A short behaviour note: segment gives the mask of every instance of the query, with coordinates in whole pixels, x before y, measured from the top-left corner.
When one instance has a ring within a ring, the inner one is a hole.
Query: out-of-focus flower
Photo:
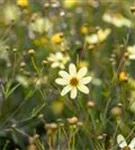
[[[111,32],[111,29],[109,28],[105,28],[107,29],[102,30],[104,29],[99,29],[97,32],[97,34],[99,42],[103,42],[105,39],[106,41],[106,39]]]
[[[120,14],[118,13],[105,13],[103,16],[103,21],[107,22],[108,23],[112,24],[117,27],[121,27],[126,26],[127,27],[131,27],[132,23],[131,21]]]
[[[59,71],[59,75],[63,78],[57,78],[55,81],[56,83],[60,85],[65,86],[62,91],[61,94],[61,96],[63,96],[69,92],[70,90],[71,92],[70,91],[70,96],[73,100],[74,99],[77,97],[77,89],[82,92],[86,94],[90,93],[89,92],[89,90],[87,86],[85,85],[87,84],[91,81],[92,77],[90,76],[85,77],[85,76],[87,72],[87,68],[85,67],[81,68],[77,73],[77,70],[75,65],[71,63],[69,66],[69,73],[68,73],[65,71]]]
[[[32,18],[30,19],[32,19],[28,27],[29,35],[30,38],[33,39],[35,38],[35,34],[34,33],[44,34],[42,33],[47,32],[47,33],[52,29],[52,25],[51,21],[47,18],[45,18],[41,17],[38,13],[34,13],[36,14],[33,14]]]
[[[52,63],[51,66],[53,68],[59,68],[64,69],[66,64],[70,59],[71,58],[67,55],[62,54],[64,53],[58,52],[55,54],[51,53],[49,57],[48,56],[47,60]]]
[[[79,62],[79,66],[80,68],[84,67],[88,67],[88,62],[86,61],[81,61]]]
[[[35,39],[34,38],[33,43],[37,46],[43,45],[42,46],[46,44],[47,42],[48,44],[48,40],[47,37],[43,36],[39,37],[41,38]]]
[[[86,37],[85,39],[88,44],[93,44],[102,43],[105,39],[106,41],[106,39],[111,32],[111,29],[109,28],[104,29],[104,30],[100,28],[101,29],[98,29],[97,33],[87,36]]]
[[[7,24],[7,25],[11,23],[15,23],[19,18],[21,14],[19,8],[15,5],[11,4],[7,4],[4,8],[4,16],[5,24]]]
[[[29,2],[28,0],[16,0],[16,4],[21,7],[24,8],[28,6]]]
[[[52,43],[57,44],[61,44],[63,40],[64,36],[65,35],[61,32],[59,33],[57,33],[53,35],[51,39]]]
[[[19,83],[26,88],[27,86],[28,88],[29,84],[28,80],[25,76],[19,75],[17,75],[16,78],[17,82]]]
[[[71,8],[75,6],[76,6],[76,5],[78,2],[78,0],[64,0],[63,3],[64,7],[67,8]]]
[[[82,25],[80,30],[83,35],[86,35],[88,32],[88,27],[85,23],[84,25]]]
[[[128,76],[126,72],[120,72],[119,76],[119,80],[122,81],[128,81]]]
[[[127,143],[124,137],[122,136],[124,135],[119,134],[117,137],[117,142],[119,146],[122,150],[135,150],[135,138],[132,139],[129,145]]]
[[[129,59],[134,60],[135,58],[135,45],[127,47],[127,55]]]

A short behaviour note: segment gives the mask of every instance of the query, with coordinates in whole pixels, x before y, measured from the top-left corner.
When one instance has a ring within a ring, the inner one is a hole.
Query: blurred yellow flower
[[[83,35],[87,34],[88,32],[88,26],[85,24],[86,25],[82,25],[80,30]]]
[[[65,35],[61,32],[59,33],[57,33],[53,35],[51,39],[52,43],[57,44],[61,44],[63,40],[64,36]]]
[[[105,28],[107,29],[102,30],[104,29],[99,29],[97,32],[97,34],[99,42],[103,42],[108,36],[111,32],[111,29],[109,28]]]
[[[100,28],[99,28],[97,32],[98,33],[95,33],[91,35],[86,36],[86,38],[85,39],[88,44],[93,44],[102,43],[105,39],[106,41],[106,39],[111,32],[111,29],[109,28],[104,29],[104,30]]]
[[[27,0],[17,0],[16,3],[18,6],[23,7],[27,7],[29,3],[29,1]]]
[[[4,16],[5,24],[15,23],[19,18],[21,14],[19,9],[16,5],[10,4],[9,4],[5,6],[4,11]]]
[[[120,72],[119,76],[119,80],[122,81],[127,81],[128,80],[128,76],[126,72]]]
[[[71,8],[75,6],[78,2],[78,0],[64,0],[63,3],[65,8]]]

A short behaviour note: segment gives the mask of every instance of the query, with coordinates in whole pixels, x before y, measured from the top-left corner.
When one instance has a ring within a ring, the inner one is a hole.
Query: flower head
[[[131,27],[132,23],[131,22],[128,18],[126,18],[120,14],[118,13],[105,13],[103,16],[103,21],[104,21],[108,23],[112,24],[117,27],[119,28],[124,26],[127,27]]]
[[[132,139],[129,145],[127,143],[124,137],[122,136],[124,135],[119,134],[117,137],[117,142],[119,146],[122,150],[135,150],[135,138]]]
[[[52,43],[57,44],[61,44],[62,40],[63,42],[64,34],[61,32],[54,34],[51,39]]]
[[[51,65],[52,68],[59,68],[64,69],[65,68],[65,64],[70,60],[70,57],[67,55],[63,55],[63,53],[59,52],[58,52],[55,54],[51,53],[49,57],[47,58],[49,62],[53,63]]]
[[[85,76],[87,72],[87,68],[85,67],[82,68],[77,72],[76,66],[75,65],[71,63],[69,66],[69,73],[68,73],[65,71],[59,71],[59,75],[63,78],[57,78],[55,81],[56,83],[60,85],[65,86],[62,91],[61,94],[63,96],[69,92],[70,90],[71,92],[70,91],[70,96],[73,100],[74,99],[77,97],[77,89],[82,92],[86,94],[90,93],[89,92],[89,90],[87,86],[85,85],[87,84],[91,81],[92,77],[90,76],[85,77]]]
[[[27,7],[29,3],[29,1],[27,0],[17,0],[16,2],[18,6],[23,7]]]
[[[127,51],[128,57],[130,60],[134,60],[135,58],[135,45],[127,47]]]

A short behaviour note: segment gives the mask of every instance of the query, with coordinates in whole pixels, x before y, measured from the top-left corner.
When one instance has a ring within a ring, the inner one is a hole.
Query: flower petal
[[[58,84],[61,85],[67,85],[68,83],[68,81],[62,78],[58,78],[54,81]]]
[[[72,62],[69,66],[69,71],[70,75],[71,75],[75,76],[76,74],[76,67]]]
[[[135,58],[135,54],[130,54],[129,57],[129,59],[134,60]]]
[[[59,65],[59,62],[53,62],[51,66],[52,68],[56,68],[59,67],[60,63]]]
[[[61,93],[61,96],[63,96],[69,92],[72,88],[72,86],[71,88],[68,84],[66,87],[64,87]]]
[[[135,147],[135,138],[133,138],[130,143],[129,145],[130,149],[134,149]]]
[[[85,67],[82,68],[78,71],[77,76],[79,78],[81,78],[85,76],[87,72],[87,68]]]
[[[123,148],[127,146],[127,144],[125,138],[121,135],[119,134],[117,137],[117,142],[120,148]]]
[[[69,79],[69,74],[65,71],[59,71],[59,75],[62,77],[67,79],[68,77]]]
[[[77,88],[75,87],[73,88],[72,89],[70,95],[71,98],[74,99],[76,98],[77,94]]]
[[[92,77],[91,76],[87,76],[89,77],[82,78],[80,81],[81,84],[88,84],[92,79]]]
[[[80,84],[79,83],[78,88],[79,90],[84,93],[87,94],[89,93],[89,91],[88,87],[84,86],[86,85]]]

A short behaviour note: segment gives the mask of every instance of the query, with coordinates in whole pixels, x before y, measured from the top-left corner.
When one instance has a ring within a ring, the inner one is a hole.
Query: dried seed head
[[[68,123],[72,125],[77,123],[78,122],[78,118],[76,117],[71,117],[73,118],[69,118],[67,119]]]
[[[55,123],[48,123],[44,126],[48,129],[56,130],[58,127],[59,126]]]
[[[48,64],[48,61],[44,60],[42,61],[42,65],[44,65]]]
[[[103,135],[100,135],[96,138],[99,140],[103,140],[104,139]]]
[[[76,124],[81,127],[84,125],[82,121],[81,123],[80,121]]]
[[[117,106],[121,108],[123,105],[122,103],[118,103]]]
[[[117,106],[111,109],[111,114],[114,116],[120,116],[122,112],[120,107]]]
[[[21,62],[20,65],[20,67],[25,68],[26,64],[25,62]]]
[[[17,51],[17,49],[15,48],[13,48],[13,53],[16,53]]]
[[[30,144],[27,149],[30,150],[37,150],[37,148],[35,144]]]
[[[87,104],[89,108],[91,108],[95,107],[95,103],[92,101],[88,101],[88,103]]]
[[[44,5],[45,8],[49,8],[50,7],[50,3],[48,2],[47,1]]]
[[[133,13],[134,15],[135,11],[135,6],[131,6],[130,9],[131,13]]]
[[[35,50],[34,49],[30,49],[29,51],[28,49],[28,54],[30,55],[34,55],[35,54]]]

